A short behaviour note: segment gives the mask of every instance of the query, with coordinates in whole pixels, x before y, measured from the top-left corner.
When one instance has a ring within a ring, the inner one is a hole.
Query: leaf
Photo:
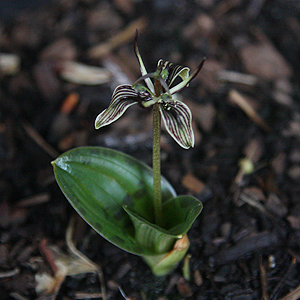
[[[103,84],[109,82],[112,76],[110,72],[106,69],[87,65],[83,64],[73,61],[66,61],[63,65],[61,73],[61,77],[65,80],[72,83],[87,85],[94,85]]]
[[[119,247],[129,252],[139,255],[153,255],[154,253],[143,246],[137,241],[134,234],[135,230],[130,218],[123,208],[125,204],[141,217],[145,219],[149,222],[153,222],[153,184],[152,171],[149,167],[137,160],[120,152],[104,148],[96,147],[84,147],[71,150],[59,156],[56,160],[52,162],[54,169],[55,177],[62,191],[76,211],[80,214],[83,219],[105,238]],[[176,193],[166,179],[162,178],[162,198],[163,202],[175,197]]]
[[[135,213],[126,206],[125,205],[124,209],[130,217],[134,225],[135,229],[135,236],[137,241],[143,246],[147,249],[156,254],[160,254],[168,252],[177,239],[181,237],[179,236],[171,235],[167,233],[167,231],[158,226],[154,224],[149,222]]]
[[[135,234],[136,238],[141,245],[145,246],[145,248],[150,249],[157,254],[160,254],[168,252],[176,241],[181,238],[187,233],[196,218],[200,213],[202,209],[202,203],[196,198],[189,196],[181,196],[170,199],[164,203],[162,209],[164,226],[163,228],[159,226],[149,222],[131,210],[129,207],[125,206],[124,209],[129,215],[135,227]]]
[[[181,239],[177,240],[172,249],[167,253],[162,254],[160,255],[150,256],[144,255],[143,258],[151,268],[152,272],[157,276],[164,276],[170,273],[178,264],[183,258],[185,255],[189,247],[189,241],[187,235],[185,234]]]

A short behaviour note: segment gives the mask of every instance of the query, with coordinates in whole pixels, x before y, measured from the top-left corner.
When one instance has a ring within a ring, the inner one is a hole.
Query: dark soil
[[[38,6],[7,1],[1,1],[0,48],[0,286],[0,299],[148,299],[230,299],[234,300],[267,299],[300,299],[300,6],[299,1],[234,0],[156,0],[150,1],[116,0],[112,1],[90,0],[56,0],[49,6]],[[188,233],[191,244],[184,266],[190,272],[183,272],[183,261],[171,275],[156,279],[141,259],[117,248],[98,235],[76,215],[56,184],[50,162],[67,149],[87,145],[108,147],[125,152],[151,165],[151,111],[133,107],[116,123],[97,131],[93,128],[95,118],[110,102],[113,89],[119,84],[132,83],[141,75],[132,49],[136,26],[139,28],[139,47],[148,71],[154,71],[158,60],[162,58],[195,69],[205,55],[207,60],[200,74],[180,95],[192,110],[196,142],[195,148],[188,150],[181,149],[163,129],[162,136],[162,173],[175,187],[178,194],[192,194],[204,203],[204,209]],[[78,250],[96,264],[97,271],[89,269],[63,272],[56,260],[65,254],[64,262],[75,260],[74,255],[68,254],[65,234],[73,215],[75,218],[73,240]],[[80,84],[64,77],[70,60],[103,68],[112,74],[102,83],[92,84],[90,78]],[[9,70],[3,66],[7,59],[4,53],[15,54],[20,61],[19,69]],[[46,284],[46,276],[54,281]]]

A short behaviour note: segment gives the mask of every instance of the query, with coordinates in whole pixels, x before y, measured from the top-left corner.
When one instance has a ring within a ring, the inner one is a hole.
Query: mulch
[[[38,6],[21,4],[14,8],[4,1],[1,7],[0,42],[0,298],[21,300],[34,299],[109,299],[174,300],[178,299],[287,300],[300,299],[300,74],[300,6],[298,1],[232,0],[155,0],[151,1],[115,0],[58,0]],[[188,234],[191,244],[188,254],[172,274],[157,279],[140,258],[119,249],[95,233],[73,210],[55,182],[51,163],[60,153],[79,146],[101,146],[123,151],[151,165],[151,110],[132,106],[120,120],[98,131],[94,129],[94,118],[109,104],[113,90],[118,84],[133,83],[140,75],[133,49],[133,41],[137,27],[139,31],[138,45],[148,71],[153,71],[160,58],[195,69],[203,57],[207,59],[201,72],[179,96],[192,110],[196,144],[192,150],[182,150],[162,128],[162,172],[180,194],[190,194],[202,201],[205,207]]]

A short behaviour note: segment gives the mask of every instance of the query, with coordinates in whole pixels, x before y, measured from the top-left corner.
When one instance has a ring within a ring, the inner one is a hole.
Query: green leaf
[[[135,229],[135,237],[139,244],[143,246],[147,249],[156,254],[160,254],[168,252],[177,239],[182,236],[177,236],[168,234],[167,231],[158,226],[154,224],[149,222],[135,213],[129,208],[126,206],[124,206],[124,210],[128,213],[134,225]]]
[[[141,245],[157,254],[160,254],[168,252],[176,241],[181,238],[189,230],[197,216],[199,215],[202,209],[202,203],[196,198],[189,196],[181,196],[170,199],[164,203],[162,208],[164,227],[161,227],[155,224],[149,222],[136,213],[128,207],[124,205],[124,210],[128,213],[134,225],[136,238]]]
[[[178,264],[183,258],[185,255],[189,247],[189,241],[187,235],[185,234],[181,239],[177,240],[172,249],[167,253],[162,254],[153,256],[146,255],[142,256],[143,258],[151,268],[152,272],[157,276],[163,276],[169,274]]]
[[[108,240],[119,247],[129,252],[140,255],[153,255],[154,253],[139,243],[135,237],[135,229],[129,216],[122,207],[126,205],[141,217],[145,219],[149,222],[153,222],[154,218],[153,205],[153,184],[152,171],[149,167],[137,160],[120,152],[104,148],[94,147],[84,147],[71,150],[59,156],[56,160],[52,162],[54,169],[55,177],[62,191],[71,204],[84,220],[89,224],[100,234]],[[175,197],[176,193],[166,179],[162,178],[162,198],[163,202]]]
[[[183,195],[184,196],[179,196],[175,198],[172,198],[164,202],[163,205],[164,226],[167,230],[169,234],[176,235],[176,236],[183,235],[188,232],[193,223],[202,210],[203,206],[201,202],[196,198],[191,196]]]

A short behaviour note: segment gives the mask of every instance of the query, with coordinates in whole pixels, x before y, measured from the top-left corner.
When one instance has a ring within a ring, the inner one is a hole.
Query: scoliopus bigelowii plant
[[[194,146],[194,135],[192,127],[192,114],[187,105],[173,96],[186,87],[202,68],[204,59],[193,73],[189,76],[189,68],[176,65],[164,60],[159,60],[156,71],[152,73],[147,72],[138,49],[136,35],[134,47],[142,75],[132,86],[128,84],[120,85],[115,89],[109,107],[99,114],[95,121],[95,128],[98,129],[119,119],[130,106],[138,104],[144,108],[153,107],[153,170],[141,162],[123,153],[110,149],[98,147],[82,147],[71,150],[63,154],[52,162],[56,179],[62,191],[76,211],[81,215],[83,219],[105,238],[117,246],[129,252],[142,256],[155,275],[160,276],[170,273],[186,253],[189,247],[189,241],[186,234],[201,211],[203,206],[199,200],[191,196],[177,196],[175,191],[165,178],[161,176],[160,145],[161,118],[167,131],[181,147],[187,149]],[[181,79],[179,83],[174,84],[177,78]]]

